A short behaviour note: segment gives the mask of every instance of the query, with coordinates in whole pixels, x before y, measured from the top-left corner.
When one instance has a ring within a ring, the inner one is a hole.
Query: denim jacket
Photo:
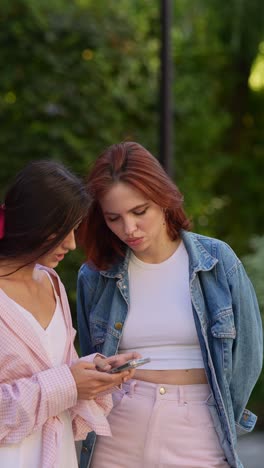
[[[202,353],[206,374],[211,391],[211,395],[207,402],[222,447],[229,464],[233,468],[244,468],[236,452],[237,435],[249,432],[254,428],[257,417],[245,407],[261,371],[263,352],[263,336],[261,318],[255,292],[241,262],[227,244],[218,240],[182,230],[181,236],[189,256],[189,282],[194,318]],[[77,311],[79,335],[82,355],[98,352],[109,356],[117,352],[129,304],[128,264],[130,252],[128,249],[126,257],[107,271],[95,271],[84,264],[80,269],[78,279],[78,290]],[[81,455],[81,468],[88,468],[96,433],[91,433],[84,442]]]

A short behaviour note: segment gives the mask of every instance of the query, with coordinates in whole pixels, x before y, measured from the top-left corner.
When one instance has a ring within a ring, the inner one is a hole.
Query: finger
[[[103,356],[98,356],[98,354],[94,359],[93,361],[97,367],[102,367],[105,365],[103,364],[107,362],[106,358],[101,357]]]
[[[93,391],[90,387],[89,398],[90,399],[95,399],[98,394],[108,390],[110,390],[117,386],[118,386],[128,379],[130,374],[128,371],[124,371],[124,372],[116,374],[113,375],[104,373],[100,373],[100,382],[98,378],[96,388],[95,387]]]
[[[106,363],[110,365],[110,366],[113,365],[114,365],[120,361],[120,356],[111,356],[105,359]]]
[[[95,364],[93,363],[82,361],[80,363],[80,367],[86,370],[95,370],[96,368]]]
[[[112,374],[95,370],[93,373],[94,375],[94,381],[96,381],[96,385],[98,386],[103,385],[108,385],[112,386],[116,385],[116,381],[117,383],[122,377],[121,373],[120,373]],[[128,371],[122,373],[123,374],[128,375]]]
[[[125,383],[126,382],[132,378],[133,378],[133,376],[135,372],[134,368],[133,370],[130,370],[128,374],[129,375],[123,376],[122,381],[123,382]]]
[[[130,360],[128,359],[138,359],[142,358],[142,355],[137,352],[131,352],[133,353],[128,353],[127,357],[128,356],[130,356],[126,359]]]
[[[119,385],[121,384],[121,383],[126,381],[130,379],[130,372],[128,371],[123,371],[125,372],[121,372],[113,375],[116,377],[116,383],[114,384]]]
[[[96,357],[95,357],[94,361],[97,370],[106,371],[111,369],[111,367],[107,360],[107,359],[98,356]]]
[[[122,354],[108,357],[106,360],[112,367],[117,367],[124,364],[129,360],[132,359],[133,353],[129,353],[125,354]]]

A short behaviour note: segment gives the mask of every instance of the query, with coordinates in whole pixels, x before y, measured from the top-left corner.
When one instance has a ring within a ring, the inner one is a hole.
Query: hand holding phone
[[[115,367],[109,370],[108,373],[116,373],[131,369],[133,369],[137,367],[145,364],[151,361],[151,359],[149,358],[142,358],[140,359],[132,359],[121,365],[117,367]]]

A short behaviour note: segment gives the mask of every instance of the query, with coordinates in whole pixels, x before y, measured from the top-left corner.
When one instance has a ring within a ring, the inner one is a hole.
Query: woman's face
[[[122,182],[118,182],[111,187],[107,194],[103,196],[100,202],[106,224],[115,235],[132,249],[138,258],[145,259],[151,259],[152,252],[156,252],[168,238],[168,236],[163,211],[161,207],[145,197],[142,193],[128,184]]]
[[[76,246],[75,237],[75,232],[76,228],[73,228],[58,245],[38,259],[38,263],[48,267],[53,268],[57,267],[60,261],[62,261],[65,255],[71,250],[75,250]]]

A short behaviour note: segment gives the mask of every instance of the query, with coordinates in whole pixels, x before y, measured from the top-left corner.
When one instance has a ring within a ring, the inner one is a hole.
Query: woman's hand
[[[98,394],[119,385],[127,380],[131,378],[131,371],[124,371],[119,373],[113,374],[96,370],[96,364],[83,361],[79,361],[73,365],[72,365],[70,369],[76,384],[78,396],[78,399],[90,400],[96,398]],[[106,360],[111,358],[107,358]],[[100,359],[104,360],[103,358]]]
[[[106,358],[99,355],[98,355],[94,358],[94,362],[98,370],[108,372],[111,368],[118,367],[124,364],[129,360],[138,359],[142,357],[139,353],[135,352],[120,354],[112,356]],[[124,382],[133,377],[135,371],[136,370],[133,369],[129,370],[129,376],[124,378],[123,381]]]
[[[103,370],[109,370],[114,367],[117,367],[124,364],[129,360],[138,359],[142,357],[139,353],[135,352],[133,352],[129,353],[119,354],[108,357],[105,358],[101,356],[97,356],[94,358],[94,362],[98,368],[102,369]]]

